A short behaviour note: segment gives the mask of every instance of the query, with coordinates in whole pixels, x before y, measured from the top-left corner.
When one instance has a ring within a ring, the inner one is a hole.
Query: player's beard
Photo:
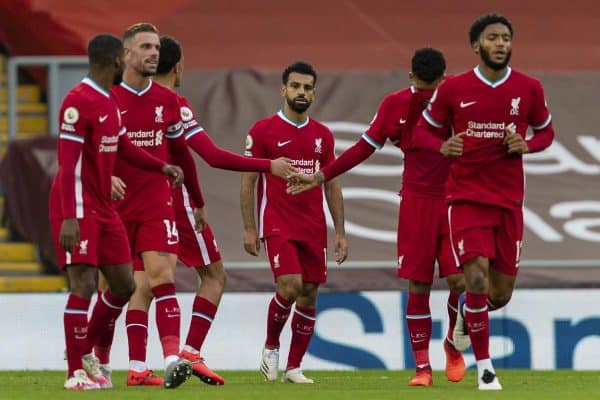
[[[496,71],[499,71],[505,68],[509,63],[511,57],[512,51],[508,51],[503,62],[498,63],[491,60],[490,53],[480,46],[480,56],[486,66]]]
[[[310,101],[304,97],[306,101],[306,103],[299,103],[295,101],[298,97],[294,99],[287,97],[286,96],[286,101],[289,107],[295,112],[301,114],[305,112],[310,106],[311,105],[311,101]]]

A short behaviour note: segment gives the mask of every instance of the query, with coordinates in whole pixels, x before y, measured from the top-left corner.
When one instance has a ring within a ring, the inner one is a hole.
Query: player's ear
[[[286,85],[282,84],[280,88],[280,93],[282,97],[285,97],[286,93]]]
[[[473,49],[476,54],[479,54],[480,49],[480,45],[479,41],[475,41],[471,43]]]

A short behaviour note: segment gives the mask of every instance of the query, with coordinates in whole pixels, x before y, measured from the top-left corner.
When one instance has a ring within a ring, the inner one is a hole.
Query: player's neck
[[[153,79],[154,82],[157,83],[162,86],[168,88],[172,90],[175,90],[175,83],[174,79],[170,78],[169,76],[163,75],[155,75]]]
[[[110,92],[110,91],[112,87],[114,78],[105,73],[98,72],[91,70],[90,69],[88,76],[93,82],[108,92]]]
[[[137,90],[141,90],[145,88],[149,85],[150,81],[150,77],[140,75],[132,69],[126,68],[123,74],[123,81],[130,87]]]
[[[305,122],[308,116],[307,112],[302,113],[298,113],[294,111],[286,104],[282,110],[285,117],[292,121],[296,123],[301,124]]]
[[[507,66],[499,70],[492,69],[484,63],[482,61],[478,66],[479,72],[487,79],[491,82],[495,82],[505,77],[508,70],[508,66]]]

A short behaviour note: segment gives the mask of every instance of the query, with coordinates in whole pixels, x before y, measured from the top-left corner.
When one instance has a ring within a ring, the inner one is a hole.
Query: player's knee
[[[95,280],[91,279],[82,279],[70,282],[71,287],[70,288],[71,293],[75,294],[80,297],[90,299],[97,290],[97,286]]]
[[[465,282],[466,290],[477,293],[483,293],[487,291],[488,284],[487,283],[487,278],[485,274],[481,271],[471,271],[473,272],[465,276]]]
[[[291,280],[286,282],[283,284],[278,285],[278,292],[281,296],[290,301],[296,300],[298,296],[302,294],[302,281]]]
[[[226,284],[227,278],[227,274],[221,264],[220,267],[209,268],[206,270],[201,272],[200,275],[202,281],[208,283],[212,287],[217,287],[223,290]]]
[[[116,297],[125,299],[126,298],[130,298],[134,293],[136,289],[135,281],[131,280],[129,281],[124,283],[120,285],[112,291],[113,293]]]
[[[447,276],[447,281],[448,287],[450,291],[456,293],[460,293],[464,292],[466,288],[464,275],[462,274],[455,274]]]

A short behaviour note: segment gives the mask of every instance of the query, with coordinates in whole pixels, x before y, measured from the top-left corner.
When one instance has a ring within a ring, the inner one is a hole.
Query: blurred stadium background
[[[557,135],[555,144],[543,153],[527,156],[526,229],[522,268],[513,302],[492,320],[493,350],[504,367],[600,369],[600,318],[596,305],[600,299],[600,185],[600,147],[598,97],[600,90],[600,6],[593,0],[562,2],[556,0],[506,1],[494,9],[480,1],[348,0],[288,2],[269,0],[244,1],[140,0],[127,1],[1,0],[0,13],[0,292],[21,294],[0,294],[0,310],[16,322],[0,328],[0,335],[17,336],[33,353],[39,348],[54,349],[41,364],[23,353],[8,354],[0,363],[0,368],[62,368],[62,328],[59,323],[64,303],[64,292],[67,283],[55,263],[47,214],[47,199],[52,178],[56,171],[56,111],[65,92],[86,74],[86,41],[96,33],[109,32],[120,36],[127,25],[142,21],[152,22],[164,33],[176,37],[183,45],[186,72],[180,92],[188,97],[204,127],[218,145],[241,154],[247,130],[253,122],[278,110],[281,100],[278,93],[281,69],[300,58],[313,64],[320,74],[311,115],[330,126],[336,137],[338,154],[355,141],[368,125],[383,95],[408,85],[407,72],[414,49],[429,45],[445,52],[450,73],[473,67],[477,61],[470,49],[466,35],[471,22],[480,14],[497,10],[512,19],[515,31],[512,66],[537,76],[544,84]],[[347,266],[332,267],[320,301],[318,331],[307,356],[307,368],[410,368],[412,362],[403,323],[406,284],[395,276],[395,235],[402,157],[396,148],[385,149],[342,177],[350,252]],[[265,305],[273,282],[264,258],[254,259],[244,253],[239,208],[239,174],[210,168],[200,158],[197,164],[207,204],[207,210],[228,271],[227,294],[205,348],[215,368],[255,368],[263,334]],[[444,291],[434,292],[432,307],[435,320],[433,348],[441,342],[445,321]],[[196,275],[180,265],[177,286],[182,293],[195,290]],[[247,349],[238,361],[223,358],[232,339]],[[117,367],[126,361],[126,344],[116,343]],[[40,340],[30,328],[39,324],[47,334]],[[431,358],[442,367],[442,352]],[[189,312],[190,293],[181,300]],[[242,328],[249,331],[242,340],[236,335]],[[437,282],[436,289],[445,289],[445,283]]]

